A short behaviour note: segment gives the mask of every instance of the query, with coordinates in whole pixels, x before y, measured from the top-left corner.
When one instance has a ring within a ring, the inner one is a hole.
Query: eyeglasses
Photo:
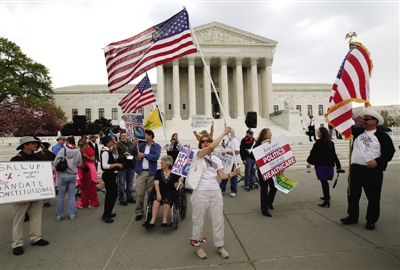
[[[363,121],[376,120],[374,118],[364,118],[362,119]]]
[[[210,143],[211,143],[211,140],[201,140],[200,143],[207,143],[205,142]]]

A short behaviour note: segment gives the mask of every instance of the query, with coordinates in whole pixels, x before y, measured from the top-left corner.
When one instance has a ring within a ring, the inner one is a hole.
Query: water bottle
[[[309,165],[306,166],[306,171],[307,173],[311,173],[311,166]]]

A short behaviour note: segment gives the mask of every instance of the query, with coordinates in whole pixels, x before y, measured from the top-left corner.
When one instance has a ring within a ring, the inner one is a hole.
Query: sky
[[[44,65],[49,69],[54,88],[74,85],[91,84],[107,84],[107,76],[103,48],[110,43],[131,37],[154,25],[166,20],[186,7],[189,14],[190,24],[194,27],[216,21],[278,42],[275,53],[272,69],[273,83],[324,83],[333,84],[340,66],[348,50],[348,42],[344,36],[350,31],[356,32],[358,37],[353,40],[362,43],[369,51],[374,66],[370,83],[371,88],[370,101],[372,105],[385,105],[400,104],[399,71],[399,17],[400,9],[398,1],[164,1],[119,0],[99,1],[46,1],[0,0],[0,35],[17,44],[28,57]],[[156,83],[156,68],[149,71],[150,81]],[[138,83],[140,76],[131,83]]]

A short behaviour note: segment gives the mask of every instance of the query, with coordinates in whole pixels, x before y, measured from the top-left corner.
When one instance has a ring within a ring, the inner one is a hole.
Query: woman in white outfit
[[[204,158],[203,162],[204,170],[198,185],[197,189],[193,191],[190,201],[192,205],[192,216],[193,226],[192,233],[193,235],[190,241],[191,245],[196,247],[196,253],[199,258],[205,259],[207,256],[202,247],[201,243],[206,242],[206,238],[202,237],[204,220],[207,213],[210,218],[212,223],[214,246],[217,247],[217,252],[225,259],[229,257],[228,253],[224,248],[224,227],[223,204],[223,200],[220,188],[216,178],[217,174],[221,179],[228,179],[239,174],[241,170],[238,168],[227,175],[223,170],[222,162],[218,157],[210,155],[219,144],[223,137],[230,131],[230,127],[227,127],[221,135],[213,141],[212,137],[208,134],[202,135],[199,140],[199,150],[195,151],[192,162],[195,163],[199,162],[199,159]]]

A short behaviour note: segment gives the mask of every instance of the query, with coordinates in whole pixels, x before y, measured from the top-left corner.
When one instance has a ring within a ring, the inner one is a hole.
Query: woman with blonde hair
[[[240,169],[236,168],[232,173],[226,174],[223,169],[223,165],[221,160],[215,156],[211,154],[219,144],[224,136],[230,131],[230,127],[227,127],[220,136],[213,140],[210,134],[201,135],[198,146],[200,150],[194,151],[192,164],[202,162],[204,169],[197,187],[193,192],[190,200],[192,205],[192,219],[193,223],[192,236],[190,240],[191,245],[196,247],[196,253],[199,258],[204,259],[208,257],[204,251],[201,244],[207,240],[202,236],[203,230],[204,219],[207,214],[211,218],[214,244],[222,258],[227,259],[230,255],[224,248],[224,227],[223,200],[220,188],[216,177],[223,179],[227,179],[240,174]]]

